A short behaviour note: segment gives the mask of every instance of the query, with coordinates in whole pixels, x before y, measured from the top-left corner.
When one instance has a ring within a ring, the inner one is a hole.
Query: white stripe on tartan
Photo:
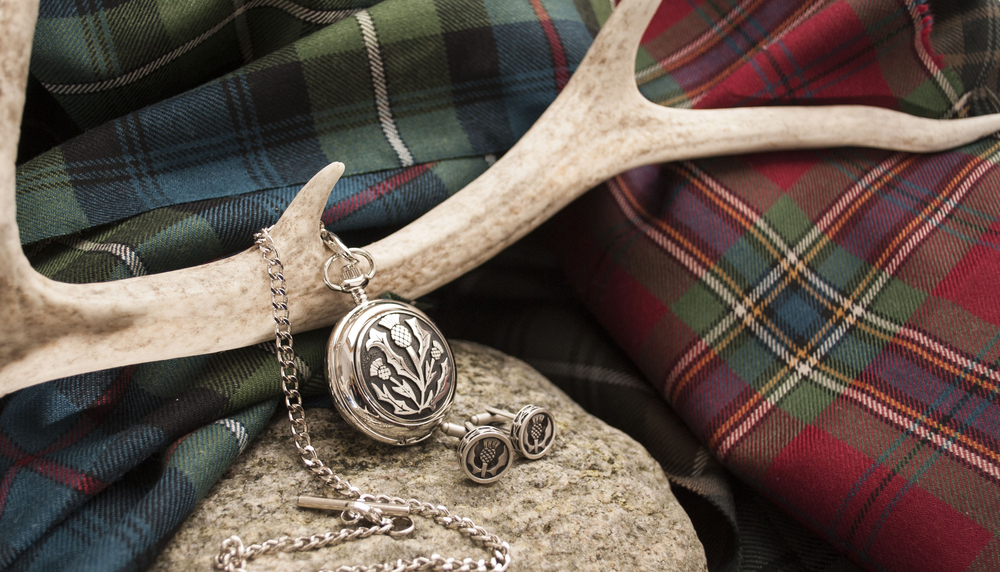
[[[399,158],[401,165],[405,167],[414,165],[414,159],[400,136],[392,114],[389,102],[387,87],[377,34],[371,17],[367,10],[362,10],[355,14],[360,27],[368,55],[377,111],[383,133]]]
[[[977,180],[994,166],[988,159],[974,169],[935,213],[909,237],[858,303],[852,303],[803,264],[796,253],[804,253],[836,218],[862,191],[877,179],[887,174],[903,156],[895,154],[879,165],[852,187],[792,250],[787,246],[776,231],[724,187],[691,163],[684,163],[700,181],[746,216],[755,220],[755,226],[768,236],[785,257],[746,299],[747,304],[733,303],[735,296],[689,254],[653,226],[646,223],[625,198],[618,177],[608,182],[613,196],[630,221],[684,264],[690,272],[698,276],[734,310],[705,336],[703,344],[697,344],[682,357],[667,377],[668,386],[675,382],[681,370],[680,363],[690,364],[739,319],[792,369],[792,375],[764,398],[758,408],[722,441],[718,454],[722,456],[763,418],[765,414],[804,378],[808,378],[843,395],[846,386],[818,373],[816,368],[820,361],[860,318],[891,333],[896,333],[907,328],[870,313],[867,309],[895,271],[923,239],[940,225]],[[804,362],[790,352],[758,321],[747,310],[792,266],[796,267],[809,282],[823,287],[824,292],[831,293],[846,311],[845,319]]]
[[[52,93],[73,95],[99,92],[130,84],[150,74],[188,52],[217,33],[227,25],[250,9],[261,7],[269,7],[282,10],[294,17],[311,23],[328,25],[357,13],[359,9],[333,10],[315,10],[304,7],[287,0],[253,0],[239,7],[231,14],[210,29],[168,53],[130,72],[112,79],[90,83],[62,84],[43,83],[44,87]]]
[[[734,313],[738,315],[741,307],[746,313],[746,307],[754,305],[784,274],[783,270],[790,264],[798,267],[799,271],[814,285],[838,303],[851,315],[860,312],[866,314],[865,310],[852,302],[818,276],[814,275],[809,267],[800,262],[800,257],[814,244],[845,209],[855,201],[860,194],[877,180],[890,172],[903,158],[903,154],[894,154],[876,166],[845,193],[803,238],[794,248],[789,249],[776,231],[772,228],[747,205],[691,163],[685,164],[699,180],[747,218],[755,221],[754,226],[764,232],[783,253],[784,258],[779,262],[780,266],[772,270],[745,299],[745,305],[734,307]],[[668,376],[667,387],[675,383],[680,373],[702,353],[708,350],[718,337],[727,331],[733,322],[725,319],[703,338],[705,346],[697,345],[689,350],[690,358],[686,355],[675,365]],[[889,332],[895,333],[900,327],[876,316],[876,322]],[[834,340],[828,338],[822,347],[832,349]]]
[[[915,36],[914,41],[914,48],[921,62],[932,76],[938,86],[945,94],[953,107],[958,101],[959,97],[952,86],[944,75],[941,69],[933,60],[927,51],[923,41],[922,35],[924,27],[922,21],[925,14],[921,14],[918,10],[918,2],[911,0],[907,0],[906,5],[913,23]],[[951,109],[947,114],[951,115]]]
[[[238,445],[238,454],[241,454],[245,449],[248,443],[249,439],[248,433],[245,426],[238,421],[232,418],[226,418],[215,421],[214,424],[221,425],[230,431],[236,440]]]
[[[746,0],[726,14],[724,18],[686,46],[670,55],[657,63],[635,73],[636,82],[641,83],[655,75],[674,62],[682,59],[705,45],[710,41],[725,35],[725,28],[732,27],[732,22],[740,16],[747,14],[747,7],[754,0]],[[758,44],[753,53],[744,54],[744,59],[750,59],[754,54],[767,49],[772,45],[781,40],[790,32],[796,30],[803,22],[811,17],[821,8],[828,4],[828,0],[814,0],[813,4],[777,35],[773,37],[765,44]],[[703,93],[689,102],[689,106],[704,95]]]
[[[992,369],[980,362],[969,359],[964,357],[922,333],[916,330],[912,330],[908,328],[900,330],[899,335],[933,350],[940,356],[945,358],[963,370],[972,372],[996,382],[1000,383],[1000,371]]]
[[[869,318],[869,322],[877,323],[892,333],[898,332],[903,326],[870,314],[867,310],[901,264],[927,235],[939,226],[968,190],[985,172],[992,168],[992,163],[984,161],[968,175],[963,182],[933,215],[918,228],[898,250],[857,304],[852,303],[838,293],[837,297],[847,312],[845,318],[819,348],[810,355],[809,361],[814,367],[861,317]],[[794,262],[804,277],[808,276],[810,282],[819,284],[825,281],[810,271],[788,248],[773,229],[768,235],[776,239],[775,246],[786,252],[786,258],[782,261],[781,270],[787,270],[786,264]],[[783,383],[776,392],[766,398],[769,403],[760,405],[764,410],[761,415],[752,415],[752,419],[758,420],[794,386],[788,383],[794,380],[795,384],[802,378],[796,373]],[[748,419],[736,431],[723,441],[718,455],[725,455],[730,447],[756,424]],[[715,192],[732,200],[737,200],[725,188],[692,165],[692,171]],[[789,353],[783,348],[777,352],[772,336],[768,336],[764,341],[794,369],[798,364],[796,358],[788,360]],[[808,233],[812,236],[800,242],[794,249],[803,253],[811,244],[799,248],[806,240],[813,241],[820,234]],[[757,219],[757,227],[771,230],[762,217]],[[758,298],[757,293],[767,291],[759,288],[754,291],[754,299]],[[771,274],[780,272],[777,266]],[[759,338],[758,328],[752,328]],[[824,217],[828,221],[834,220]]]
[[[818,0],[799,16],[793,23],[788,26],[778,35],[773,38],[765,45],[752,54],[746,54],[743,60],[748,60],[764,50],[768,49],[770,46],[783,40],[785,36],[789,33],[797,30],[803,23],[829,4],[829,0]],[[689,106],[692,107],[698,104],[708,93],[707,89],[700,94],[689,100]]]
[[[836,338],[832,335],[826,338],[831,341],[839,340],[862,315],[874,323],[867,309],[898,268],[922,240],[940,225],[977,180],[995,165],[986,159],[970,173],[952,194],[932,216],[920,226],[898,250],[870,287],[857,305],[852,305],[851,310],[836,331]],[[741,437],[734,434],[720,447],[719,455],[724,456],[728,451],[729,447]],[[880,318],[878,322],[891,325],[897,332],[904,327]],[[820,357],[820,352],[814,352],[813,357]],[[865,406],[868,402],[857,401]],[[745,427],[748,432],[753,427]]]
[[[944,450],[995,478],[1000,478],[1000,466],[986,459],[957,442],[951,437],[946,437],[891,409],[855,388],[847,388],[845,394],[886,420],[890,421],[899,427],[933,443],[940,449]]]
[[[743,0],[720,20],[714,24],[693,41],[662,60],[634,74],[638,84],[672,63],[681,59],[703,46],[713,39],[725,36],[724,28],[732,28],[732,22],[738,17],[747,13],[748,5],[757,0]]]
[[[133,276],[142,276],[148,273],[136,252],[128,246],[120,243],[95,243],[84,239],[69,237],[64,237],[57,240],[61,243],[81,251],[88,252],[94,251],[101,252],[106,252],[115,256],[125,263]]]

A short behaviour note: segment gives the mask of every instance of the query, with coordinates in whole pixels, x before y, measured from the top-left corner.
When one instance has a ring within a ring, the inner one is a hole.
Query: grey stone
[[[551,454],[534,462],[518,459],[505,478],[491,485],[474,485],[460,470],[456,453],[459,440],[437,433],[424,443],[405,448],[382,445],[357,434],[331,410],[308,409],[309,430],[319,455],[337,473],[365,492],[412,498],[448,507],[453,514],[467,517],[512,544],[513,570],[654,570],[705,571],[704,551],[686,514],[678,504],[660,467],[638,443],[590,415],[525,363],[475,343],[452,342],[458,369],[458,392],[450,420],[458,423],[491,404],[515,411],[529,402],[549,408],[555,417],[559,433]],[[343,528],[336,514],[295,507],[298,494],[327,496],[320,481],[302,466],[293,449],[284,412],[280,413],[200,503],[152,566],[153,571],[209,569],[223,539],[238,534],[247,545],[284,535],[303,536]],[[462,535],[416,517],[416,531],[408,538],[371,537],[316,551],[264,556],[247,564],[250,570],[303,571],[352,564],[371,564],[439,553],[458,558],[486,558],[485,553]]]

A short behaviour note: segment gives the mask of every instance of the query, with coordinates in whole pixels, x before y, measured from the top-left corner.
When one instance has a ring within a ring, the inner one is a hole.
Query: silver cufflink
[[[506,433],[494,427],[488,426],[476,426],[468,422],[463,426],[451,423],[443,423],[438,427],[445,435],[462,438],[458,450],[460,465],[467,476],[476,483],[487,484],[495,482],[503,476],[512,464],[512,444]]]
[[[533,405],[527,405],[519,410],[517,414],[499,408],[487,407],[487,412],[475,415],[470,418],[472,425],[486,425],[512,420],[510,431],[510,438],[515,449],[523,456],[528,459],[535,460],[547,454],[553,445],[556,434],[554,418],[547,409]]]

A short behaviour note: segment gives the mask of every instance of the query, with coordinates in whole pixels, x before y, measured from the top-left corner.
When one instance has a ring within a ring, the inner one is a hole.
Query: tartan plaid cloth
[[[995,139],[988,139],[957,151],[925,157],[852,149],[717,159],[641,169],[622,175],[580,201],[557,220],[561,259],[582,300],[700,439],[669,448],[670,415],[648,391],[606,392],[591,405],[635,428],[637,408],[649,422],[633,432],[657,453],[700,529],[713,570],[849,568],[816,537],[868,570],[985,570],[999,567],[997,508],[996,299],[989,281],[996,257]],[[136,1],[43,4],[34,47],[18,183],[18,224],[33,265],[65,282],[111,280],[198,264],[249,247],[253,231],[274,221],[302,183],[329,160],[344,160],[349,169],[324,212],[324,221],[354,244],[414,218],[475,177],[522,134],[563,86],[611,8],[604,0],[504,0],[358,3],[276,0],[202,3],[184,8]],[[79,375],[0,397],[0,569],[144,569],[177,524],[274,410],[278,369],[265,347]],[[660,104],[694,108],[801,103],[868,103],[936,118],[994,111],[996,5],[985,0],[948,4],[905,1],[666,1],[644,36],[636,71],[642,92]],[[320,392],[324,331],[295,336],[308,387]],[[588,383],[579,396],[596,387],[592,368],[537,361],[566,384]],[[736,536],[724,539],[716,522],[701,522],[708,504]],[[816,534],[799,534],[763,497]],[[743,481],[730,483],[708,450]],[[797,550],[766,550],[783,539]]]
[[[755,572],[779,570],[851,571],[859,569],[827,543],[774,506],[767,499],[738,480],[715,459],[706,445],[702,444],[619,347],[574,296],[549,245],[552,234],[560,232],[557,224],[541,228],[482,266],[435,293],[426,300],[435,303],[437,324],[450,335],[478,341],[519,357],[546,376],[590,412],[635,438],[659,461],[671,483],[672,491],[691,519],[704,546],[709,570]]]
[[[113,280],[200,264],[250,247],[255,230],[274,223],[301,185],[332,159],[346,162],[349,175],[339,182],[322,217],[335,230],[370,229],[408,222],[467,184],[519,138],[558,93],[612,7],[606,3],[492,0],[481,2],[380,2],[367,7],[354,2],[226,1],[161,5],[138,0],[126,2],[42,2],[31,67],[32,97],[26,106],[17,189],[19,229],[33,266],[48,276],[70,282]],[[274,411],[281,388],[272,343],[230,352],[116,369],[47,383],[0,398],[0,570],[144,570],[181,521]],[[321,372],[327,332],[296,333],[296,348],[306,395],[325,393]],[[364,234],[343,236],[352,244],[364,244]],[[34,156],[50,140],[60,145]]]
[[[459,189],[480,170],[441,162],[499,153],[509,148],[543,111],[582,58],[596,29],[596,17],[587,3],[525,1],[447,2],[385,2],[360,11],[349,2],[330,2],[338,9],[308,10],[287,0],[250,1],[234,12],[232,0],[220,0],[151,11],[145,2],[135,1],[78,15],[60,2],[42,3],[30,72],[66,112],[59,125],[92,129],[23,165],[18,172],[18,224],[24,244],[126,219],[152,209],[267,190],[290,197],[317,171],[335,159],[346,164],[348,179],[337,187],[324,220],[331,223],[347,217],[387,192],[423,176],[433,163],[440,183],[413,196],[395,192],[396,204],[379,207],[377,216],[358,215],[355,226],[400,223],[438,203],[447,189]],[[237,66],[241,49],[260,57],[209,82],[208,74]],[[343,18],[319,29],[311,20]],[[403,173],[385,173],[397,167],[412,167]],[[163,95],[172,97],[143,108]]]
[[[923,156],[857,149],[778,153],[685,162],[637,169],[614,178],[560,215],[561,252],[567,273],[587,306],[715,456],[741,479],[865,569],[885,571],[1000,570],[1000,299],[997,294],[1000,250],[1000,143],[992,137],[950,152]],[[997,52],[987,45],[996,30],[997,4],[968,2],[946,9],[938,36],[927,4],[911,2],[750,2],[721,6],[713,2],[670,3],[652,25],[657,38],[646,43],[649,66],[639,68],[655,101],[698,108],[764,104],[867,103],[935,117],[994,111]]]

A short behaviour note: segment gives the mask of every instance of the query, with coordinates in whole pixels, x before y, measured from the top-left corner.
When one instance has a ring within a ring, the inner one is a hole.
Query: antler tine
[[[410,298],[422,295],[480,264],[534,228],[588,189],[626,169],[652,163],[734,153],[798,148],[855,145],[913,151],[938,150],[965,143],[1000,129],[1000,115],[939,122],[861,106],[756,108],[697,111],[662,108],[644,99],[632,77],[638,41],[658,5],[657,0],[627,0],[615,10],[565,89],[527,134],[495,165],[460,192],[397,233],[368,247],[381,270],[369,288],[370,295],[389,290]],[[5,315],[19,327],[0,332],[0,395],[48,379],[115,366],[230,349],[274,338],[264,268],[256,249],[201,267],[104,284],[72,285],[49,281],[31,270],[20,249],[14,217],[14,136],[0,139],[0,218],[0,260],[7,274],[0,286],[11,292]],[[293,322],[298,330],[330,325],[349,307],[349,297],[329,294],[318,271],[327,255],[317,232],[318,216],[333,184],[343,172],[343,165],[333,164],[319,172],[298,195],[272,232],[285,264]],[[0,53],[19,55],[0,62],[0,133],[15,134],[19,124],[35,5],[16,3],[0,24]]]
[[[11,279],[26,270],[30,270],[30,266],[21,249],[16,222],[15,199],[15,169],[22,112],[24,105],[32,36],[38,9],[38,2],[6,2],[3,7],[3,16],[0,20],[0,76],[0,133],[4,134],[0,139],[0,218],[0,268],[5,269],[0,275],[0,287],[9,290]]]
[[[47,279],[32,269],[21,249],[15,216],[15,160],[37,5],[37,1],[5,3],[0,30],[0,132],[9,135],[0,139],[0,265],[0,287],[6,292],[5,317],[13,326],[0,331],[0,395],[47,380],[108,367],[225,350],[273,339],[273,322],[269,315],[270,299],[266,284],[265,266],[256,248],[218,262],[184,270],[102,284],[66,284]],[[307,314],[306,308],[293,308],[293,319],[307,329],[329,324],[332,317],[343,313],[350,304],[349,298],[321,296],[326,289],[316,270],[324,263],[326,252],[318,233],[318,223],[330,191],[344,171],[344,164],[332,163],[315,175],[296,196],[271,232],[285,259],[284,274],[294,286],[295,296],[323,300],[322,312]]]
[[[421,218],[395,234],[368,247],[386,269],[379,284],[392,284],[394,291],[419,297],[475,267],[522,237],[588,189],[626,170],[648,164],[731,154],[820,147],[859,146],[917,152],[939,151],[969,142],[1000,130],[1000,114],[949,121],[924,119],[889,110],[864,106],[767,107],[706,110],[684,110],[657,106],[641,95],[634,79],[634,63],[641,36],[659,4],[659,0],[625,0],[615,9],[562,93],[521,140],[487,172]]]

